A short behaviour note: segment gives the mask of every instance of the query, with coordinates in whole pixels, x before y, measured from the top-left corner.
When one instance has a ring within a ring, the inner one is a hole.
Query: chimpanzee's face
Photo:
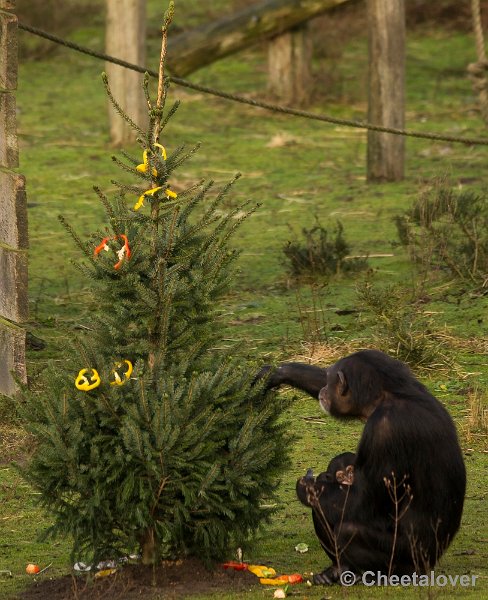
[[[355,374],[351,369],[349,364],[343,359],[338,362],[327,369],[327,384],[319,391],[319,402],[321,407],[324,411],[332,416],[340,419],[359,418],[366,421],[378,404],[382,399],[383,396],[368,398],[366,392],[364,396],[358,397],[349,384],[348,378],[351,382]]]
[[[346,373],[347,367],[342,360],[327,369],[327,385],[322,388],[319,393],[319,404],[324,411],[334,417],[341,419],[356,418],[367,419],[371,411],[366,411],[357,403],[351,388],[348,383]]]
[[[318,397],[320,406],[324,412],[330,414],[330,397],[328,393],[328,386],[326,385],[320,390],[319,395]]]
[[[337,417],[354,416],[350,414],[352,409],[351,400],[351,394],[343,371],[338,368],[337,364],[330,366],[327,372],[327,384],[319,391],[319,402],[322,409],[327,413]]]

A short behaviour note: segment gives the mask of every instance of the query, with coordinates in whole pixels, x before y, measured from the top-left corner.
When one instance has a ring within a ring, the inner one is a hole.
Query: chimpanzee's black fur
[[[324,549],[332,561],[332,565],[314,578],[316,583],[334,583],[346,569],[359,575],[365,571],[399,574],[425,573],[430,570],[451,542],[460,525],[466,485],[465,467],[454,424],[446,409],[412,374],[406,365],[379,351],[367,350],[352,354],[326,369],[295,363],[286,363],[274,370],[264,368],[258,377],[268,376],[267,389],[286,383],[305,391],[319,400],[324,409],[337,418],[359,417],[367,420],[356,451],[353,484],[345,487],[330,478],[330,468],[315,479],[309,473],[297,482],[297,493],[302,502],[312,507],[316,532]]]

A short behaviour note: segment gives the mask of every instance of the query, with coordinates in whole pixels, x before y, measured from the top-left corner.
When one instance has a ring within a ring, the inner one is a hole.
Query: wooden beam
[[[196,28],[169,39],[167,67],[174,76],[184,76],[219,59],[286,32],[316,16],[342,5],[350,4],[355,0],[264,0],[220,20]]]
[[[368,121],[373,124],[403,129],[405,124],[405,11],[404,0],[367,0],[369,43],[369,80]],[[367,180],[372,181],[398,181],[404,178],[405,137],[397,135],[368,131],[367,138]]]

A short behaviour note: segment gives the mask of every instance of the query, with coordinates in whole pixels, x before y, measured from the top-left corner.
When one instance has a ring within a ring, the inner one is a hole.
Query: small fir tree
[[[30,463],[23,471],[28,481],[40,492],[40,501],[53,517],[53,524],[46,534],[72,536],[74,557],[92,562],[140,549],[144,564],[153,563],[160,557],[195,555],[207,560],[223,558],[232,543],[244,541],[271,513],[262,503],[274,495],[278,476],[287,463],[288,436],[279,415],[284,407],[251,384],[252,365],[241,365],[214,349],[222,330],[215,310],[232,274],[236,253],[228,248],[228,241],[242,220],[237,217],[243,206],[223,216],[217,209],[234,180],[209,199],[212,181],[176,194],[170,186],[175,170],[196,151],[180,147],[167,154],[160,135],[179,104],[165,111],[165,101],[169,83],[164,74],[167,32],[173,8],[171,3],[164,21],[157,103],[150,101],[147,75],[144,84],[150,120],[148,132],[142,131],[117,104],[104,77],[108,95],[118,112],[137,130],[143,154],[142,161],[122,152],[124,160],[113,159],[145,186],[116,183],[120,193],[111,201],[100,189],[96,191],[105,208],[109,226],[85,242],[62,220],[86,260],[77,267],[91,282],[95,304],[90,334],[75,342],[74,351],[66,349],[63,363],[49,365],[41,389],[26,391],[22,412],[28,428],[37,436],[38,447]]]

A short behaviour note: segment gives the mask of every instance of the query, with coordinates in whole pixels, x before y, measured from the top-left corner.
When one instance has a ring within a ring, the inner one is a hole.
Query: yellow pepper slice
[[[149,150],[145,149],[143,153],[143,163],[138,165],[135,169],[139,172],[146,173],[149,167],[148,154]],[[167,156],[165,148],[161,145],[157,143],[153,145],[161,149],[161,154],[164,160],[166,160]],[[157,177],[157,171],[153,166],[151,173],[153,177]]]
[[[266,585],[278,585],[276,586],[285,585],[289,583],[287,576],[286,578],[285,578],[278,577],[274,578],[260,578],[259,580],[261,584]]]
[[[94,576],[97,579],[110,576],[116,573],[117,571],[117,569],[113,568],[111,569],[105,569],[97,572]]]
[[[154,194],[158,191],[162,189],[162,188],[163,187],[159,186],[146,191],[139,197],[138,201],[134,206],[134,210],[139,210],[144,204],[144,200],[146,196],[154,196]]]
[[[109,381],[111,386],[117,385],[120,386],[125,384],[129,380],[133,370],[133,365],[129,360],[125,360],[122,362],[116,363],[115,367],[112,371],[113,377],[113,381]],[[124,362],[127,366],[127,370],[123,372],[123,380],[120,376],[117,370],[124,366]]]
[[[270,578],[260,578],[260,583],[266,585],[282,585],[302,583],[304,578],[298,573],[293,573],[295,574],[287,575],[283,574],[276,577]]]
[[[267,566],[261,565],[248,565],[248,571],[249,571],[258,577],[263,578],[268,578],[276,576],[276,571],[272,568]]]
[[[155,193],[162,189],[162,186],[159,186],[146,191],[139,197],[138,202],[134,206],[134,210],[139,210],[144,204],[144,200],[146,196],[154,196]],[[177,197],[177,193],[169,189],[165,189],[165,193],[168,199]]]
[[[75,380],[75,384],[76,388],[82,391],[89,391],[99,386],[101,382],[100,377],[96,369],[83,369],[79,371],[78,375]],[[91,370],[91,375],[87,378],[86,373]]]

